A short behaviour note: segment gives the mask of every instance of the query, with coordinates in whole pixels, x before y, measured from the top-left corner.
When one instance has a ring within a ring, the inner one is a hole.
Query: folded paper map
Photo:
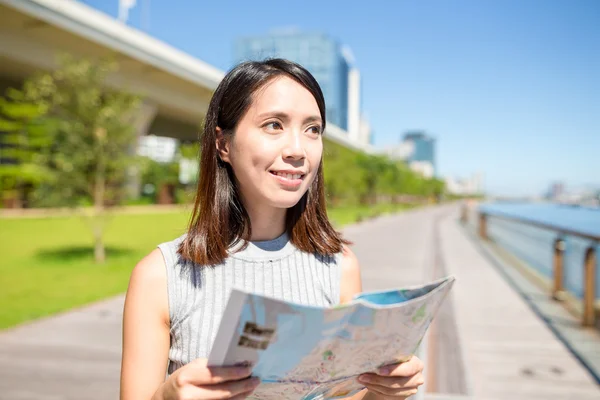
[[[417,350],[434,316],[454,283],[455,278],[451,276],[427,284],[400,289],[362,293],[356,296],[352,302],[328,308],[305,306],[233,289],[228,302],[214,343],[209,356],[208,366],[229,366],[250,362],[253,367],[253,375],[261,378],[261,383],[250,398],[264,400],[335,399],[349,397],[365,387],[357,381],[358,375],[368,372],[375,372],[379,367],[408,360]]]

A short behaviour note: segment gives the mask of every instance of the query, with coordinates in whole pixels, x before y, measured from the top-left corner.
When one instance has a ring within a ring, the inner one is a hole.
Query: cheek
[[[322,142],[316,142],[318,143],[314,143],[314,146],[310,148],[307,155],[308,155],[309,161],[310,164],[312,169],[316,172],[318,168],[322,158],[323,151],[323,147]]]
[[[278,159],[280,152],[279,148],[271,144],[267,143],[262,146],[256,146],[245,150],[246,154],[245,155],[248,161],[246,164],[248,168],[253,168],[251,173],[258,174],[266,171],[273,166],[273,163]]]
[[[231,164],[236,178],[243,187],[247,189],[256,185],[256,183],[266,179],[264,173],[272,164],[273,159],[272,155],[273,151],[269,146],[258,146],[252,143],[240,143],[231,156]]]

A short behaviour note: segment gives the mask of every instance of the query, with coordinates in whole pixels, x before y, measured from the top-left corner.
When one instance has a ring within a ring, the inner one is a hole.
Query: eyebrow
[[[284,112],[279,112],[275,111],[277,112],[266,112],[258,115],[258,118],[261,119],[269,117],[275,117],[285,121],[289,120],[290,118],[288,114]],[[321,117],[316,115],[313,115],[308,117],[304,119],[303,123],[317,122],[321,123],[322,121]]]

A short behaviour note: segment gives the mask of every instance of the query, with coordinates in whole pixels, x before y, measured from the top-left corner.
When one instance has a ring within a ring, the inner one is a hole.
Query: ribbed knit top
[[[177,249],[184,236],[158,246],[162,253],[166,264],[170,327],[169,374],[184,365],[197,358],[207,358],[215,338],[232,287],[305,305],[326,306],[338,304],[340,295],[341,265],[341,253],[334,256],[324,256],[302,252],[293,245],[286,233],[273,240],[258,242],[249,242],[246,249],[240,250],[242,243],[230,249],[228,258],[222,264],[211,266],[202,266],[183,261],[177,253]]]

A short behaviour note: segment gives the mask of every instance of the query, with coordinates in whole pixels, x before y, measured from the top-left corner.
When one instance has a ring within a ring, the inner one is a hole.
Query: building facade
[[[347,131],[349,118],[348,112],[349,107],[350,61],[339,43],[326,35],[317,33],[309,33],[287,32],[255,37],[246,37],[238,39],[235,44],[234,53],[234,60],[236,64],[243,61],[256,60],[262,60],[266,58],[281,57],[298,63],[311,72],[318,82],[324,94],[326,105],[326,115],[327,121]],[[353,108],[356,103],[356,86],[352,90],[353,100]],[[350,116],[351,121],[355,121],[356,117]],[[357,85],[355,76],[353,84]]]
[[[420,173],[424,176],[428,178],[436,176],[435,147],[435,139],[424,132],[418,131],[408,132],[403,137],[404,146],[410,150],[406,155],[406,160],[409,166],[414,170]]]
[[[141,136],[138,140],[137,155],[147,157],[159,163],[169,163],[174,161],[175,159],[178,146],[178,141],[173,138],[151,135]]]
[[[368,122],[361,118],[361,84],[360,73],[357,68],[351,68],[348,77],[348,115],[347,130],[351,140],[361,141],[362,125]],[[363,143],[368,143],[368,139],[366,142],[362,140]]]

